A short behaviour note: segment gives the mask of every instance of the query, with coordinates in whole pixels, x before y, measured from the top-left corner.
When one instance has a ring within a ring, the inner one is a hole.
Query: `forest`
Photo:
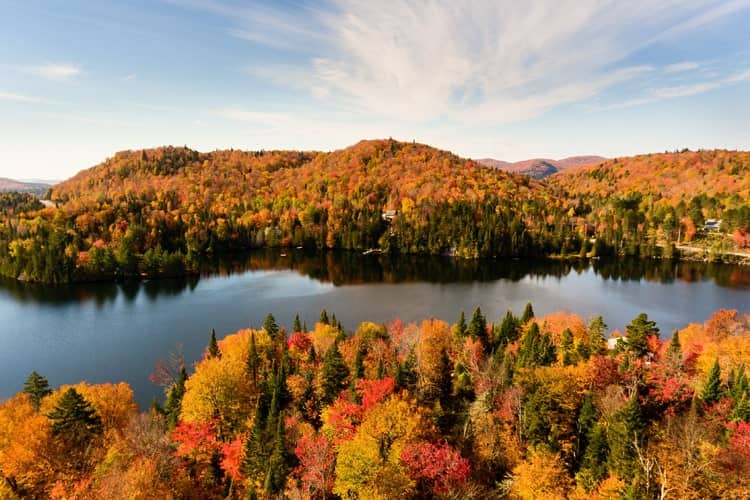
[[[750,247],[750,153],[722,151],[688,151],[610,160],[594,166],[568,170],[542,182],[497,170],[426,145],[374,139],[334,152],[264,151],[216,151],[204,154],[182,146],[121,152],[51,189],[52,206],[44,207],[28,195],[0,194],[0,274],[26,281],[53,283],[135,277],[176,276],[199,272],[202,264],[219,256],[241,255],[258,248],[303,248],[316,251],[333,249],[359,251],[375,250],[394,255],[413,254],[452,255],[460,258],[495,257],[583,257],[622,256],[680,258],[678,245],[701,241],[709,260],[720,260],[730,251]],[[703,228],[709,219],[722,219],[720,230],[709,234]]]
[[[150,379],[164,387],[164,398],[140,413],[128,384],[79,384],[52,389],[44,376],[33,371],[20,393],[0,405],[0,497],[9,498],[145,499],[150,498],[520,498],[747,498],[750,493],[750,315],[721,309],[703,324],[690,324],[665,339],[657,324],[641,313],[608,340],[603,317],[585,319],[562,311],[537,318],[530,303],[520,316],[509,310],[504,317],[487,319],[480,308],[450,324],[435,318],[408,324],[396,320],[386,325],[363,322],[351,331],[325,309],[312,327],[296,318],[289,330],[268,314],[261,328],[241,330],[221,338],[211,331],[203,357],[190,367],[176,354],[157,364]]]

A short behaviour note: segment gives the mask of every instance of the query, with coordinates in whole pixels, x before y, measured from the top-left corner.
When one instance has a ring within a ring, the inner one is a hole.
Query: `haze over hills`
[[[15,180],[7,178],[0,178],[0,192],[6,192],[11,191],[31,193],[39,195],[43,194],[51,187],[53,183],[41,182],[27,182]]]
[[[557,160],[539,158],[526,160],[515,162],[509,162],[488,158],[475,160],[479,163],[508,172],[523,175],[537,179],[541,179],[570,168],[599,163],[607,159],[606,158],[593,155],[587,155],[585,156],[575,156]]]

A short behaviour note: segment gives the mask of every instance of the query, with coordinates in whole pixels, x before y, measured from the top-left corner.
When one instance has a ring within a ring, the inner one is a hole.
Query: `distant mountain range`
[[[0,192],[14,191],[31,193],[39,195],[43,194],[56,182],[52,181],[43,181],[27,182],[15,180],[7,178],[0,178]]]
[[[570,168],[599,163],[607,159],[603,157],[590,155],[588,156],[575,156],[559,160],[545,159],[538,158],[514,162],[509,162],[488,158],[475,160],[484,165],[499,169],[504,171],[527,176],[532,178],[541,179]]]

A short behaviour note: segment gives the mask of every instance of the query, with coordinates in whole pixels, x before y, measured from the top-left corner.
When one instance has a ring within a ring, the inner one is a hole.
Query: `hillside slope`
[[[528,230],[544,224],[545,189],[538,182],[493,169],[426,145],[373,139],[330,153],[289,151],[220,151],[202,153],[185,148],[166,147],[139,151],[124,151],[54,187],[51,197],[59,207],[31,214],[8,225],[9,231],[0,240],[0,271],[4,274],[42,281],[65,281],[116,276],[180,274],[195,268],[198,258],[267,246],[297,246],[359,250],[378,248],[388,252],[437,254],[446,253],[467,257],[534,254],[547,252]]]
[[[484,159],[476,160],[481,164],[502,170],[508,172],[526,176],[536,179],[542,179],[550,176],[558,172],[585,165],[589,165],[601,162],[607,159],[599,156],[575,156],[559,160],[545,159],[539,158],[526,160],[515,162],[507,162],[499,160],[489,159]]]
[[[49,184],[41,183],[22,182],[7,178],[0,178],[0,192],[9,192],[13,191],[18,192],[31,193],[40,195],[45,193],[51,187]]]

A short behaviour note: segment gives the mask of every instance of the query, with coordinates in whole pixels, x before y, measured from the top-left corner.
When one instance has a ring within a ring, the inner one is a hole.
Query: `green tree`
[[[652,336],[658,337],[659,329],[654,321],[649,320],[647,313],[641,313],[626,326],[626,336],[627,338],[626,349],[638,356],[644,356],[648,351],[648,338]]]
[[[465,336],[467,331],[467,326],[464,311],[462,310],[460,314],[459,319],[456,325],[456,335],[460,338]]]
[[[299,314],[296,314],[295,317],[293,325],[293,330],[294,332],[298,332],[303,331],[302,326],[300,322]]]
[[[220,351],[217,342],[215,329],[212,329],[209,343],[207,349],[209,358],[217,358],[221,357]]]
[[[562,363],[565,367],[571,365],[575,363],[575,355],[574,350],[573,337],[572,333],[570,329],[566,328],[563,332],[561,342]]]
[[[40,409],[41,402],[44,398],[52,393],[47,379],[33,370],[25,382],[23,392],[29,395],[32,403],[37,411]]]
[[[474,312],[466,332],[469,336],[475,339],[479,339],[485,348],[485,352],[489,350],[489,339],[487,333],[487,323],[486,318],[482,313],[481,308],[477,307]]]
[[[716,359],[705,383],[701,394],[701,398],[705,404],[711,404],[717,402],[721,396],[721,371],[718,359]]]
[[[91,404],[87,401],[73,388],[69,388],[63,395],[53,410],[47,415],[52,421],[52,434],[63,441],[73,452],[85,449],[90,442],[103,431],[101,418]]]
[[[279,334],[280,329],[274,318],[273,314],[268,313],[265,319],[263,324],[263,328],[265,329],[272,341],[276,341]]]
[[[520,319],[520,323],[523,325],[527,323],[527,322],[535,317],[535,316],[531,302],[528,302],[525,307],[524,311]]]
[[[170,387],[168,391],[164,409],[165,418],[167,423],[170,428],[174,427],[178,423],[182,405],[182,400],[185,394],[185,385],[187,378],[187,373],[184,365],[181,365],[178,375],[175,381]]]
[[[349,371],[338,348],[338,342],[334,342],[332,346],[329,348],[324,357],[321,372],[322,384],[321,382],[322,396],[321,400],[324,404],[328,404],[332,402],[341,390],[346,387],[346,380],[349,374]]]
[[[513,315],[512,311],[508,310],[499,327],[495,329],[494,342],[494,346],[496,349],[500,346],[509,344],[517,339],[520,325],[518,319]]]
[[[322,308],[319,320],[320,323],[328,325],[329,323],[329,318],[327,312],[325,308]]]

